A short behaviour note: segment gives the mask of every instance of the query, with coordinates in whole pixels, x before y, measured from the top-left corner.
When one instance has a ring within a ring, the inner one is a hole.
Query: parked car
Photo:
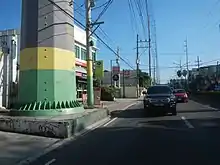
[[[177,102],[183,103],[187,103],[189,99],[188,100],[188,95],[186,91],[183,89],[175,89],[174,92],[174,94],[176,98]]]
[[[169,86],[165,85],[155,85],[157,86],[152,86],[148,88],[147,92],[145,91],[143,91],[144,96],[145,95],[143,103],[144,103],[144,108],[146,112],[148,115],[153,113],[154,114],[161,113],[165,114],[170,113],[172,113],[172,115],[176,115],[177,114],[176,107],[176,100],[174,95],[173,92]]]

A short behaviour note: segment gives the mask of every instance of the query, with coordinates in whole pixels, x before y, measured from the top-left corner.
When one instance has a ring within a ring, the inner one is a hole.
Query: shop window
[[[76,45],[75,46],[75,54],[76,58],[80,58],[80,47]]]
[[[86,60],[86,50],[82,48],[81,49],[81,58],[82,60]]]

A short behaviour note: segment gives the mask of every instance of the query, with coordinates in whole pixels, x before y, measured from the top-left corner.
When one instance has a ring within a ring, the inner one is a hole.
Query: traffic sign
[[[119,75],[118,74],[114,74],[116,75],[112,75],[114,76],[112,77],[114,81],[118,81],[119,79]]]

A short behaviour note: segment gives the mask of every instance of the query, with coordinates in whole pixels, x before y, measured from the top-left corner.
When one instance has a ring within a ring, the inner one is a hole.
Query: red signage
[[[76,65],[84,67],[87,67],[87,62],[85,60],[81,60],[77,58],[76,59]]]
[[[120,67],[118,66],[113,66],[112,69],[113,73],[116,74],[120,73]]]
[[[80,72],[76,72],[76,76],[81,77],[82,77],[82,73]]]

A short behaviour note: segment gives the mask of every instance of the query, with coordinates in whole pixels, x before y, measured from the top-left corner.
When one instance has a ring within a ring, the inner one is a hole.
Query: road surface
[[[220,112],[207,106],[199,104],[190,100],[189,103],[177,105],[178,115],[174,116],[156,117],[146,118],[141,103],[132,107],[127,110],[120,113],[115,113],[112,121],[97,129],[74,141],[69,145],[51,152],[43,156],[30,165],[105,165],[220,165]]]

